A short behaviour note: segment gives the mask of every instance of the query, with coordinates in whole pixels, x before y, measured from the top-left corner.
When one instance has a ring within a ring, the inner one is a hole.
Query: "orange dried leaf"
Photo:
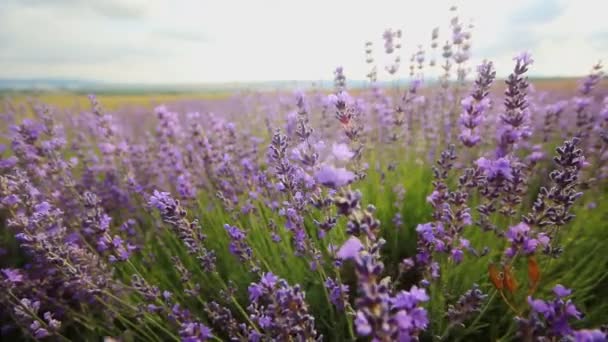
[[[528,277],[530,281],[530,286],[532,289],[536,288],[540,280],[540,268],[534,256],[528,258]]]
[[[509,266],[504,266],[503,271],[504,275],[503,282],[504,287],[511,293],[514,293],[517,289],[518,285],[516,280],[512,273],[511,267]]]
[[[502,277],[495,264],[490,264],[488,268],[488,271],[490,279],[493,284],[498,290],[502,290],[503,286],[503,284]]]

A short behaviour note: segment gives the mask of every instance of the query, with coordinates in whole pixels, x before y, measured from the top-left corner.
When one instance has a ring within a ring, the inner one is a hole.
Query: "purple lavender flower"
[[[336,168],[332,166],[328,165],[323,165],[315,174],[315,178],[319,183],[328,187],[334,188],[338,188],[346,185],[353,181],[355,177],[355,174],[349,171],[344,168]]]
[[[327,278],[325,282],[325,286],[329,292],[331,302],[338,310],[343,311],[345,307],[348,302],[349,286],[344,284],[342,284],[335,280],[331,278]]]
[[[531,310],[528,318],[517,317],[520,327],[519,336],[529,338],[531,337],[538,338],[544,337],[549,338],[576,338],[580,338],[599,337],[606,338],[598,331],[586,331],[582,330],[576,331],[571,328],[569,321],[573,319],[578,320],[582,319],[583,315],[577,308],[570,299],[565,299],[573,292],[558,283],[553,290],[557,297],[551,301],[547,301],[530,297],[527,300]]]
[[[178,176],[177,181],[177,190],[182,199],[190,199],[195,198],[197,193],[196,188],[192,184],[191,177],[187,172]]]
[[[234,226],[225,223],[224,228],[228,233],[231,240],[229,247],[231,253],[239,258],[242,262],[251,260],[253,253],[252,249],[249,246],[246,241],[246,236],[245,232]]]
[[[490,160],[484,157],[480,157],[476,162],[477,166],[484,172],[489,181],[501,177],[508,180],[512,178],[512,170],[511,163],[508,159],[504,157],[494,160]]]
[[[472,288],[465,292],[454,305],[448,305],[447,316],[450,324],[455,325],[464,326],[464,322],[470,318],[475,314],[478,314],[481,310],[482,305],[488,296],[482,292],[477,284],[474,284]]]
[[[36,339],[43,339],[50,336],[51,335],[47,329],[45,329],[39,321],[36,320],[31,323],[29,327],[30,331],[32,331],[33,334]]]
[[[532,58],[531,53],[527,52],[523,52],[517,56],[513,58],[522,68],[527,67],[533,64],[535,62]]]
[[[12,168],[16,165],[18,161],[17,157],[13,156],[12,156],[5,159],[0,159],[0,169],[8,169]]]
[[[27,298],[22,298],[13,309],[14,315],[21,320],[28,323],[27,327],[32,335],[37,339],[43,339],[56,333],[61,328],[61,322],[53,317],[52,313],[46,310],[42,316],[44,326],[39,315],[41,305],[40,301],[33,301]]]
[[[394,308],[399,309],[412,309],[421,302],[425,302],[429,300],[429,297],[424,289],[414,286],[408,291],[401,291],[394,296],[391,301]]]
[[[385,30],[382,36],[385,42],[384,45],[386,55],[387,54],[391,54],[393,53],[395,48],[394,45],[394,39],[396,36],[396,32],[394,32],[390,29],[386,29],[388,30]]]
[[[337,257],[344,260],[353,259],[357,258],[357,257],[364,246],[358,238],[352,235],[340,248],[336,254]]]
[[[186,322],[181,324],[179,332],[182,342],[203,342],[209,340],[213,336],[210,329],[202,323],[194,322]]]
[[[341,91],[343,91],[346,87],[346,78],[344,74],[344,71],[342,66],[338,66],[334,71],[334,83],[336,90]]]
[[[400,340],[406,340],[418,335],[419,332],[424,330],[427,328],[429,321],[426,310],[418,306],[420,304],[429,300],[429,298],[424,289],[420,289],[415,286],[408,291],[400,291],[392,301],[393,306],[397,311],[394,316],[399,328],[397,334]]]
[[[514,58],[516,64],[513,72],[511,73],[506,81],[507,86],[504,103],[505,107],[505,112],[500,116],[501,124],[498,131],[498,146],[496,150],[496,155],[498,159],[505,156],[510,152],[511,147],[519,141],[528,137],[531,133],[529,125],[530,117],[530,110],[528,107],[527,92],[529,85],[527,78],[524,75],[533,61],[529,53],[525,52]]]
[[[489,88],[496,75],[492,62],[484,61],[478,68],[478,76],[475,82],[474,90],[469,96],[464,98],[461,102],[463,112],[461,113],[459,122],[463,130],[459,137],[463,144],[468,147],[472,147],[478,144],[481,139],[477,128],[484,119],[484,113],[490,108],[489,92]]]
[[[20,202],[20,197],[15,194],[11,194],[1,199],[2,206],[3,205],[7,207],[10,207],[14,206]]]
[[[277,276],[270,272],[268,272],[264,274],[261,279],[261,284],[269,288],[273,288],[277,283],[279,280],[279,278]]]
[[[528,300],[528,304],[533,311],[538,312],[536,313],[546,314],[550,312],[550,308],[548,304],[544,301],[539,299],[533,299],[532,297],[528,297],[527,302]]]
[[[578,330],[573,333],[574,341],[577,342],[606,342],[608,338],[606,334],[602,331],[598,329],[581,329],[583,330]]]
[[[350,150],[347,144],[341,143],[337,144],[335,142],[332,146],[332,153],[334,157],[341,161],[347,161],[351,159],[354,155],[354,153],[350,151]]]
[[[367,318],[363,312],[359,311],[358,311],[356,315],[355,321],[356,331],[357,329],[357,334],[361,336],[366,336],[370,335],[372,331],[372,327],[367,319]]]
[[[186,210],[182,208],[180,202],[176,200],[168,193],[155,190],[152,196],[149,197],[148,204],[158,209],[160,213],[162,220],[171,226],[173,230],[184,244],[191,255],[195,255],[197,259],[207,271],[214,270],[215,264],[215,253],[207,249],[203,244],[206,238],[201,229],[197,220],[190,221],[186,218],[187,214]]]
[[[263,275],[260,283],[252,283],[249,287],[249,292],[250,304],[247,308],[251,319],[254,322],[260,327],[260,331],[255,334],[255,339],[283,340],[293,338],[297,340],[313,340],[317,338],[317,333],[314,326],[314,318],[308,311],[308,306],[305,300],[305,295],[299,285],[291,286],[284,280],[269,272]]]
[[[534,253],[541,242],[536,238],[532,236],[533,234],[529,226],[525,223],[522,222],[514,226],[511,226],[505,235],[511,245],[505,252],[506,257],[512,257],[519,251],[523,252],[526,256]]]
[[[1,270],[0,269],[0,273],[2,273],[8,282],[14,284],[22,282],[24,280],[23,275],[19,269],[10,269],[6,268]]]
[[[345,91],[342,91],[335,94],[332,94],[328,95],[327,99],[328,103],[329,104],[338,108],[343,109],[345,108],[353,105],[355,100],[354,99],[349,93]]]
[[[161,192],[157,190],[154,190],[153,195],[149,199],[149,204],[159,210],[161,214],[165,214],[169,213],[169,210],[174,210],[175,207],[177,207],[178,202],[174,200],[168,192]]]
[[[424,241],[428,243],[434,243],[435,241],[435,237],[433,231],[434,231],[434,227],[432,223],[427,223],[423,224],[419,224],[416,229],[416,233],[417,232],[419,236],[421,236]]]
[[[251,284],[248,288],[249,300],[252,301],[257,301],[263,294],[263,289],[260,285],[256,284]]]
[[[564,287],[563,285],[559,284],[553,288],[553,292],[556,293],[554,294],[560,298],[566,297],[572,294],[572,292],[571,290]]]

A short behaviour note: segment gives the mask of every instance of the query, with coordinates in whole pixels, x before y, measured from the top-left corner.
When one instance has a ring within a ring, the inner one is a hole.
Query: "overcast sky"
[[[307,80],[330,79],[334,68],[342,64],[349,79],[363,79],[367,71],[363,49],[365,40],[374,40],[377,54],[381,54],[381,34],[387,28],[403,29],[403,59],[405,63],[418,44],[429,46],[432,27],[440,26],[440,40],[446,40],[449,19],[448,2],[444,0],[375,0],[371,1],[289,0],[0,0],[0,78],[62,78],[100,80],[114,82],[193,83],[269,80]],[[473,64],[485,58],[495,61],[501,77],[509,73],[512,57],[522,50],[531,51],[536,62],[530,73],[540,76],[571,76],[585,74],[592,64],[601,59],[608,61],[608,0],[464,0],[457,3],[461,18],[467,23],[471,18],[475,25],[473,33]],[[402,75],[407,75],[407,68],[402,68]]]

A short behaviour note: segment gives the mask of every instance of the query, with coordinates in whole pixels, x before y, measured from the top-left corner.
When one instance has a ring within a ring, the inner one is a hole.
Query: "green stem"
[[[255,332],[261,333],[259,329],[255,323],[251,321],[248,314],[236,299],[235,297],[231,295],[230,298],[238,310],[252,327],[257,331]],[[224,290],[229,291],[228,287],[217,271],[215,271],[212,273],[214,276],[220,283],[223,286]]]
[[[465,334],[467,333],[478,323],[485,313],[490,306],[495,297],[498,292],[497,290],[494,290],[492,294],[484,307],[477,316],[475,320],[470,324],[468,329],[466,331],[465,329]]]

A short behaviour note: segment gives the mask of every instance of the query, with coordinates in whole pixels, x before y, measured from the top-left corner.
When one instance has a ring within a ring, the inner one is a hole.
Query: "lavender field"
[[[514,51],[509,73],[499,74],[492,60],[472,63],[472,29],[454,12],[447,31],[431,30],[428,44],[415,50],[408,61],[399,59],[403,31],[392,28],[378,36],[380,44],[362,41],[361,52],[370,73],[352,76],[347,66],[334,68],[332,88],[312,87],[301,90],[240,89],[201,98],[187,95],[150,101],[161,105],[121,102],[109,108],[96,95],[70,94],[63,105],[45,103],[40,97],[9,94],[2,99],[0,130],[0,341],[103,341],[607,341],[608,325],[608,86],[601,62],[588,66],[589,73],[573,82],[549,87],[528,77],[540,63],[533,53]],[[67,105],[87,98],[87,106]],[[392,62],[379,64],[379,55]]]

